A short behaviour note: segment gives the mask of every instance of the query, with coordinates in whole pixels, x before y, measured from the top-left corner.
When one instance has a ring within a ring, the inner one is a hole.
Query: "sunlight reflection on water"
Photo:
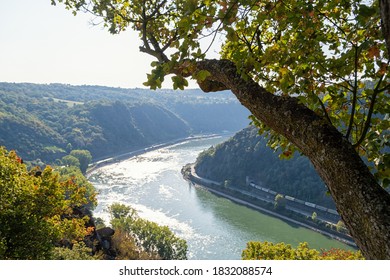
[[[295,246],[300,242],[307,241],[314,248],[347,247],[342,244],[306,229],[295,227],[277,219],[267,216],[248,208],[235,204],[228,200],[213,195],[206,190],[192,187],[182,178],[180,170],[186,163],[194,162],[198,154],[206,148],[224,141],[227,137],[210,139],[194,140],[149,152],[139,156],[103,167],[93,172],[89,178],[99,192],[98,199],[99,204],[95,210],[94,215],[103,219],[109,224],[108,206],[116,202],[129,205],[136,209],[141,217],[168,227],[180,237],[188,241],[188,259],[240,259],[241,252],[245,247],[247,241],[254,240],[289,243]]]

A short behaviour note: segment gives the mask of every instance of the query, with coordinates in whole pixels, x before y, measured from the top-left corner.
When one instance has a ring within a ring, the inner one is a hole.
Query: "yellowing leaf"
[[[286,68],[280,68],[279,71],[281,75],[282,76],[286,75],[288,73],[288,69]]]
[[[368,57],[370,58],[379,57],[380,55],[380,51],[377,45],[373,45],[375,46],[370,47],[368,51]]]

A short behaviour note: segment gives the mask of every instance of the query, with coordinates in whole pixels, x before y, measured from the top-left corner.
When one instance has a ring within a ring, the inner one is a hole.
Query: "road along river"
[[[205,189],[193,187],[181,177],[181,169],[186,163],[194,162],[200,152],[227,139],[227,136],[188,140],[181,143],[155,150],[115,163],[109,164],[95,170],[89,174],[89,179],[95,186],[99,193],[98,198],[99,205],[94,212],[94,216],[103,218],[109,225],[109,216],[106,208],[113,203],[117,202],[129,205],[136,209],[141,217],[167,226],[188,243],[188,259],[207,260],[240,259],[242,251],[248,241],[284,242],[295,246],[302,242],[308,242],[310,247],[318,249],[327,249],[334,248],[353,249],[347,245],[305,228],[291,224],[215,195]]]

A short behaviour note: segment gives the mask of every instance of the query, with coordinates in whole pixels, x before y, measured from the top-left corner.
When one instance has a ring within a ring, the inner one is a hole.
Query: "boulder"
[[[105,228],[97,229],[96,231],[99,236],[103,239],[108,238],[114,235],[115,231],[115,230],[109,227],[103,227]]]

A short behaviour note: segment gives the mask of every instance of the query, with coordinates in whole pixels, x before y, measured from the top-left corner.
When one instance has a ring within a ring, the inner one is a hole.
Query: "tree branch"
[[[162,48],[161,48],[158,42],[152,33],[148,32],[147,29],[147,25],[149,21],[150,17],[146,15],[146,11],[145,2],[143,3],[142,14],[142,39],[144,46],[140,46],[139,49],[140,51],[148,54],[156,58],[160,63],[164,63],[169,61],[168,57],[164,54],[164,51],[168,48],[171,43],[171,41],[167,42],[169,43]],[[157,10],[161,7],[159,5],[154,11],[153,15],[155,15]]]
[[[315,94],[315,97],[316,95],[320,103],[322,109],[324,113],[325,117],[330,124],[333,125],[328,113],[324,104],[319,96]]]
[[[220,19],[220,22],[218,26],[214,32],[214,34],[212,40],[209,45],[203,53],[204,54],[205,54],[209,51],[211,47],[214,43],[219,30],[223,24],[223,22],[226,18],[226,17],[232,10],[237,4],[238,6],[238,0],[236,0],[229,8],[222,19]]]
[[[380,92],[379,88],[384,76],[385,75],[382,75],[376,86],[374,90],[369,109],[367,116],[367,119],[364,125],[364,127],[361,135],[358,141],[353,145],[355,148],[360,146],[364,140],[366,136],[371,124],[371,120],[374,109],[376,98],[377,96]]]
[[[357,79],[358,73],[358,46],[354,45],[355,54],[354,55],[354,82],[352,94],[353,94],[352,102],[351,113],[348,127],[346,135],[345,134],[346,139],[349,139],[352,129],[354,122],[355,114],[357,99],[357,95],[358,83]]]
[[[167,0],[165,0],[163,1],[157,5],[155,7],[153,11],[147,18],[147,20],[149,20],[153,18],[158,12],[159,14],[159,10],[166,4]]]

